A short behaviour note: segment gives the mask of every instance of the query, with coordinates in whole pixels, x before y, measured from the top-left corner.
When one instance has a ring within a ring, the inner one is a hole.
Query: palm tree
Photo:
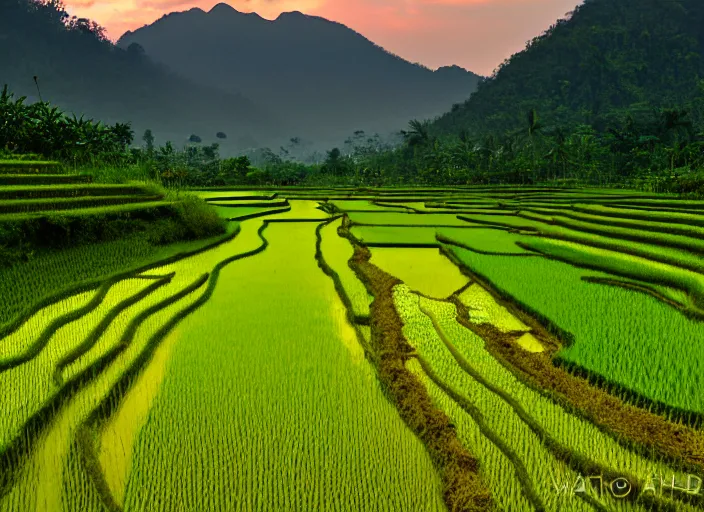
[[[420,146],[427,146],[433,139],[430,135],[428,130],[429,126],[429,121],[419,121],[415,119],[409,122],[409,131],[401,131],[402,136],[409,147]]]

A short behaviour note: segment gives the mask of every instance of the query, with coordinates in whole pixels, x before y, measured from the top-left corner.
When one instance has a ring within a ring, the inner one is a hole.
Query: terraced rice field
[[[628,191],[487,187],[449,189],[215,190],[197,192],[231,223],[230,235],[220,243],[120,274],[5,313],[0,342],[0,511],[442,511],[694,511],[704,509],[704,280],[700,249],[704,206],[697,202]],[[36,204],[103,204],[145,194],[107,185],[0,186],[0,203]],[[38,277],[6,272],[0,289],[28,288]],[[6,176],[42,176],[48,164]]]

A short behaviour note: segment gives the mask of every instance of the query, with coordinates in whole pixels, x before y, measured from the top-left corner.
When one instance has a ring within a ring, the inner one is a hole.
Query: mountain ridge
[[[604,130],[614,122],[653,108],[687,108],[691,111],[695,125],[704,126],[704,112],[699,105],[704,87],[704,5],[700,0],[586,0],[564,19],[559,20],[545,33],[534,38],[525,49],[505,61],[492,76],[479,85],[477,92],[456,108],[442,115],[432,123],[430,129],[439,133],[500,134],[507,131],[519,130],[528,131],[526,116],[534,109],[542,126],[592,125],[598,130]]]
[[[230,92],[237,91],[259,104],[268,105],[283,118],[291,119],[292,135],[313,138],[346,136],[358,129],[380,132],[403,129],[410,119],[434,117],[449,109],[453,103],[466,99],[474,90],[481,77],[458,66],[446,66],[433,70],[395,55],[344,24],[295,11],[282,13],[274,20],[267,20],[253,13],[242,13],[226,4],[217,4],[209,12],[190,10],[168,14],[151,24],[125,33],[116,43],[123,48],[137,42],[151,58],[189,79]]]

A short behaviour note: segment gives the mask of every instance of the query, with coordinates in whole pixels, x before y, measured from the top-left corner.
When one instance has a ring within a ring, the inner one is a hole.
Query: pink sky
[[[256,12],[266,19],[274,19],[282,12],[297,10],[307,14],[320,16],[345,24],[386,49],[412,62],[419,62],[433,69],[445,65],[456,64],[480,74],[488,75],[506,58],[525,47],[526,42],[546,29],[556,20],[575,7],[582,0],[227,0],[229,4],[241,12]],[[135,29],[152,22],[168,12],[186,10],[194,6],[208,11],[219,0],[65,0],[68,11],[73,15],[90,18],[107,28],[111,39],[118,39],[127,29]]]

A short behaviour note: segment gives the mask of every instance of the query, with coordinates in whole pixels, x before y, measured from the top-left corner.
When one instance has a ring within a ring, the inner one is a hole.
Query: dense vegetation
[[[45,100],[77,115],[96,118],[110,124],[131,122],[141,132],[147,128],[155,129],[163,144],[166,140],[185,141],[190,133],[197,130],[215,140],[216,131],[223,131],[229,135],[226,144],[247,148],[260,137],[274,136],[278,130],[264,112],[242,97],[192,83],[154,63],[137,48],[120,49],[107,39],[103,28],[94,21],[69,15],[62,0],[3,0],[0,21],[0,87],[7,82],[12,91],[35,100]],[[38,89],[33,77],[37,77]]]

